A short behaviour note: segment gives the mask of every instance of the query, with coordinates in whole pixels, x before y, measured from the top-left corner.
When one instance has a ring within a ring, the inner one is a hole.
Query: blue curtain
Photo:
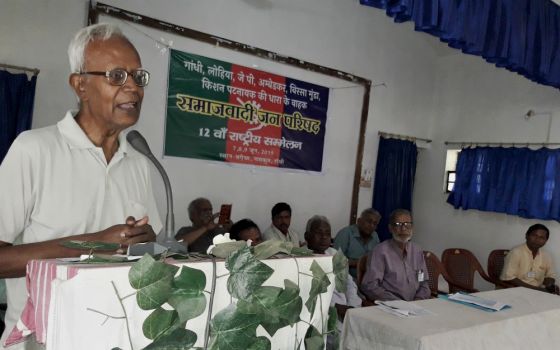
[[[387,15],[394,18],[395,22],[414,21],[416,31],[423,31],[438,37],[451,47],[459,49],[466,53],[480,56],[499,67],[503,67],[523,75],[529,79],[545,85],[560,87],[560,6],[549,0],[375,0],[360,0],[361,4],[386,10]]]
[[[478,147],[465,149],[460,152],[456,169],[456,180],[453,190],[449,196],[447,201],[456,208],[473,209],[511,214],[527,218],[534,218],[560,221],[560,149],[551,149],[543,148],[536,150],[525,148]]]
[[[26,74],[15,74],[5,71],[0,71],[0,164],[7,152],[11,144],[18,134],[31,128],[36,82],[37,77],[33,76],[30,80]]]
[[[379,146],[377,159],[372,207],[378,210],[382,216],[377,232],[381,241],[391,238],[391,234],[388,230],[388,221],[390,213],[394,210],[399,208],[411,210],[412,206],[412,198],[418,151],[416,146],[413,142],[409,141],[380,137]]]

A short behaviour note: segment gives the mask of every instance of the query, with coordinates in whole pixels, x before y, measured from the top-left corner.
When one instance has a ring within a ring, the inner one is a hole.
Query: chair
[[[357,282],[358,286],[360,286],[363,279],[366,271],[367,269],[367,255],[363,255],[358,261],[357,266]]]
[[[474,276],[476,271],[485,280],[490,283],[499,285],[505,288],[510,287],[505,284],[497,280],[494,280],[489,277],[483,269],[481,265],[472,252],[466,249],[456,248],[450,248],[443,251],[442,256],[442,262],[445,269],[453,280],[475,291],[479,291],[474,288]],[[450,292],[456,292],[450,285]]]
[[[487,266],[488,275],[492,280],[496,281],[495,285],[496,289],[504,288],[503,284],[507,284],[509,288],[514,286],[506,282],[500,280],[500,276],[504,266],[505,258],[510,251],[506,249],[497,249],[492,251],[491,251],[488,257]]]
[[[358,288],[359,291],[361,287],[361,283],[367,270],[367,255],[363,255],[358,261],[357,266],[357,277],[356,281]],[[362,302],[362,306],[370,306],[375,305],[375,301],[368,298],[362,293],[359,294],[361,294]]]
[[[429,251],[423,251],[424,257],[428,271],[428,282],[431,292],[432,297],[436,297],[440,294],[445,293],[439,290],[438,285],[439,281],[439,277],[442,276],[449,286],[449,289],[465,291],[466,292],[474,292],[474,289],[463,286],[460,283],[456,282],[451,278],[438,258],[435,254]]]
[[[4,317],[1,317],[0,320],[0,336],[2,335],[5,329]],[[0,312],[5,314],[5,313],[7,309],[7,304],[2,303],[1,305],[0,303]]]

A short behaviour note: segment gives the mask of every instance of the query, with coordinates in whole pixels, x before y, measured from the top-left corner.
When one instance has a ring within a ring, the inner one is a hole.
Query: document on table
[[[83,254],[79,257],[56,258],[56,260],[66,263],[77,263],[89,260],[96,257],[99,257],[106,260],[105,262],[119,262],[134,261],[138,260],[142,258],[142,256],[131,256],[119,254],[110,255],[98,254],[93,255],[89,254]],[[96,261],[99,262],[101,261]]]
[[[410,302],[405,301],[401,300],[393,300],[391,301],[376,301],[377,307],[382,310],[388,313],[395,315],[399,317],[413,317],[420,316],[433,315],[434,313],[417,305]]]
[[[498,301],[487,299],[482,298],[472,295],[460,293],[457,293],[448,295],[448,299],[451,300],[463,303],[476,305],[484,308],[492,310],[497,311],[510,307],[509,305],[502,303]]]

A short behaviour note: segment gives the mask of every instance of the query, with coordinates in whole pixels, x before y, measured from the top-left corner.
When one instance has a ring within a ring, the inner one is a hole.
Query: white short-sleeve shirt
[[[272,224],[271,226],[263,232],[263,240],[278,240],[286,242],[293,242],[294,246],[298,247],[300,242],[298,233],[288,228],[288,235],[283,234],[281,231]]]
[[[117,224],[123,224],[129,215],[138,219],[147,214],[155,233],[159,233],[162,227],[152,190],[149,165],[145,157],[128,145],[123,134],[119,135],[119,148],[108,165],[101,148],[94,145],[74,119],[74,112],[68,111],[64,119],[52,126],[23,132],[15,140],[0,167],[0,241],[17,244],[39,242],[79,234],[96,232]],[[27,297],[25,278],[7,279],[8,307],[4,337],[9,334],[14,324],[19,318]]]

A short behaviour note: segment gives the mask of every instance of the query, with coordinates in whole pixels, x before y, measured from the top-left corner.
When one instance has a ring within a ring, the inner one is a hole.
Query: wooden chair
[[[510,287],[514,286],[506,282],[500,280],[500,276],[504,266],[505,258],[510,251],[506,249],[497,249],[492,251],[491,251],[488,257],[487,266],[488,275],[491,279],[495,281],[495,285],[496,289],[504,288],[504,284]]]
[[[363,255],[358,261],[357,268],[357,277],[356,281],[358,288],[358,290],[360,290],[362,281],[367,270],[367,255]],[[362,293],[361,294],[362,302],[362,306],[368,306],[375,305],[375,301],[368,298]]]
[[[475,291],[479,291],[474,288],[474,277],[476,271],[485,280],[490,283],[499,285],[505,288],[509,286],[499,281],[494,280],[489,277],[483,269],[481,265],[472,252],[466,249],[456,248],[448,248],[442,254],[442,262],[445,269],[453,280]],[[450,291],[455,292],[456,290],[450,287]]]
[[[445,269],[443,265],[435,254],[429,251],[423,251],[424,257],[428,271],[428,282],[431,292],[432,297],[436,297],[440,294],[447,294],[444,292],[440,291],[438,286],[439,282],[439,277],[442,276],[449,286],[449,290],[459,290],[467,292],[474,292],[474,289],[464,286],[459,283],[454,281],[449,275]]]

